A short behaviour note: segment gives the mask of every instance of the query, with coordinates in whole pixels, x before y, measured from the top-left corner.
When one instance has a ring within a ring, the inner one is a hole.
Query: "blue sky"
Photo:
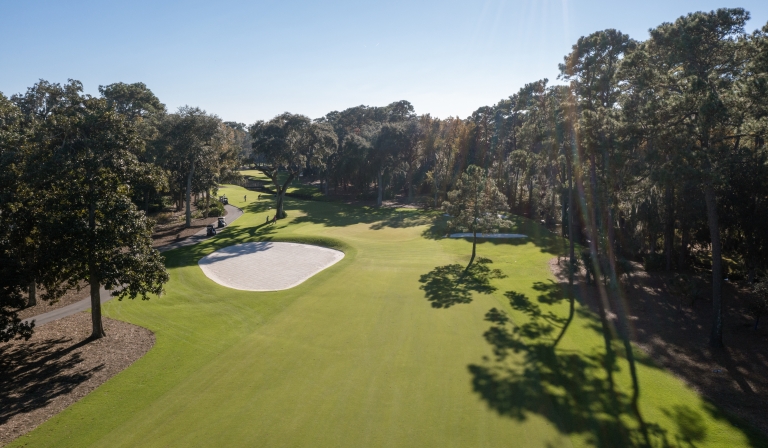
[[[692,11],[742,6],[753,14],[747,30],[761,28],[768,20],[768,1],[734,2],[651,0],[633,2],[560,0],[415,1],[338,1],[332,2],[284,1],[72,1],[0,0],[0,91],[6,95],[21,92],[40,79],[64,83],[69,77],[83,82],[87,93],[97,94],[98,86],[116,82],[144,82],[172,110],[186,104],[200,107],[227,120],[249,123],[287,111],[318,117],[330,111],[358,105],[383,105],[402,99],[410,100],[418,113],[465,117],[478,107],[492,104],[516,91],[526,83],[546,77],[554,81],[558,73],[557,65],[579,37],[601,29],[616,28],[638,40],[646,39],[648,29]]]

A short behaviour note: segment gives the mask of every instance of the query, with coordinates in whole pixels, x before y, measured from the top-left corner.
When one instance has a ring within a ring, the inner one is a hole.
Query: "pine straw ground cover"
[[[588,307],[577,303],[575,316],[568,322],[569,305],[547,264],[563,247],[562,241],[535,224],[518,219],[514,231],[532,237],[525,240],[482,242],[477,255],[493,260],[467,278],[450,265],[468,262],[470,242],[444,238],[439,215],[410,210],[376,209],[288,199],[288,219],[265,225],[271,202],[237,203],[247,191],[234,186],[221,191],[247,213],[226,232],[199,244],[164,253],[171,277],[167,295],[147,301],[111,301],[104,306],[106,315],[150,329],[156,336],[155,346],[132,366],[27,435],[12,442],[11,446],[57,447],[192,446],[595,446],[685,445],[706,446],[766,446],[766,438],[715,406],[637,349],[641,419],[630,408],[631,385],[626,362],[619,346],[615,362],[605,371],[604,347],[598,320]],[[316,244],[345,251],[345,259],[294,288],[277,292],[234,291],[216,284],[203,275],[196,261],[219,248],[249,241],[289,241]],[[606,380],[608,371],[615,377],[612,389]]]
[[[0,446],[5,444],[28,432],[82,398],[145,354],[154,345],[154,336],[149,330],[124,322],[106,318],[104,322],[107,337],[94,341],[87,340],[91,330],[91,318],[89,313],[78,313],[36,328],[30,341],[13,341],[0,345]]]
[[[712,313],[711,304],[705,300],[693,302],[681,299],[669,292],[664,272],[645,272],[639,263],[633,263],[635,270],[624,290],[624,297],[628,310],[633,342],[656,362],[671,371],[695,390],[721,407],[751,423],[768,435],[768,324],[754,331],[754,321],[743,313],[744,307],[741,301],[745,291],[740,291],[728,282],[724,289],[724,349],[710,349],[708,342]],[[598,292],[596,287],[584,285],[583,269],[577,277],[576,297],[597,313]],[[567,274],[564,268],[565,258],[560,265],[557,259],[552,259],[549,264],[561,286],[567,288]],[[705,432],[707,428],[693,426],[688,431],[692,442],[696,441],[695,433]],[[616,303],[612,303],[612,308],[616,310]]]

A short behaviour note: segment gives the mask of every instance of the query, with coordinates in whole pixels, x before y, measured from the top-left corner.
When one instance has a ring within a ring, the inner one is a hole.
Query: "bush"
[[[224,205],[218,201],[214,201],[216,202],[212,202],[209,206],[209,210],[208,217],[214,217],[223,216],[225,213]]]
[[[214,217],[223,216],[225,212],[224,207],[222,203],[215,199],[211,199],[208,207],[209,211],[206,217]],[[198,210],[197,216],[202,217],[206,207],[204,199],[199,199],[196,204],[195,204]]]
[[[157,224],[163,225],[172,222],[174,219],[174,213],[172,212],[162,212],[158,214],[154,217],[154,218]]]

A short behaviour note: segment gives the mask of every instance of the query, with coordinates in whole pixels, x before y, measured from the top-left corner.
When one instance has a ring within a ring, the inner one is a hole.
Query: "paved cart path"
[[[91,307],[91,300],[89,296],[79,301],[71,304],[24,320],[24,322],[28,322],[35,321],[36,325],[39,326],[88,309]],[[158,250],[162,252],[196,244],[208,238],[206,234],[206,229],[203,229],[196,234],[177,242],[160,247]],[[225,205],[227,212],[227,226],[243,215],[243,211],[235,206],[229,205]],[[113,298],[108,290],[101,286],[100,291],[100,297],[101,303],[107,302]],[[218,229],[218,232],[226,231],[228,227],[222,229]]]

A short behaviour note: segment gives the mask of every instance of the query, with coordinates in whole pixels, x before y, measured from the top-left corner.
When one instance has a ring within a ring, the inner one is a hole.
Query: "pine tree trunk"
[[[472,254],[469,262],[466,268],[465,267],[465,272],[467,272],[473,263],[476,256],[476,237],[477,233],[476,229],[473,229],[473,237]]]
[[[191,227],[191,200],[192,180],[195,168],[195,162],[193,161],[189,172],[187,177],[186,194],[186,223],[185,227]]]
[[[36,283],[37,282],[33,281],[28,285],[28,298],[27,307],[31,307],[36,305],[37,304],[36,295]]]
[[[569,249],[569,285],[573,287],[574,279],[574,272],[576,260],[575,258],[574,235],[574,201],[573,178],[573,168],[571,164],[568,174],[569,189],[568,206],[568,227]]]
[[[722,337],[723,327],[722,302],[722,259],[719,226],[716,197],[713,185],[709,181],[705,188],[705,197],[712,248],[712,291],[713,319],[710,337],[710,345],[714,347],[723,347]]]
[[[666,271],[671,273],[672,267],[672,262],[674,235],[674,225],[675,221],[674,216],[674,189],[672,185],[668,184],[665,190],[665,234],[664,238],[665,242]]]
[[[681,245],[678,264],[680,269],[683,270],[686,268],[688,256],[688,249],[690,238],[690,233],[689,226],[687,222],[681,219]]]

